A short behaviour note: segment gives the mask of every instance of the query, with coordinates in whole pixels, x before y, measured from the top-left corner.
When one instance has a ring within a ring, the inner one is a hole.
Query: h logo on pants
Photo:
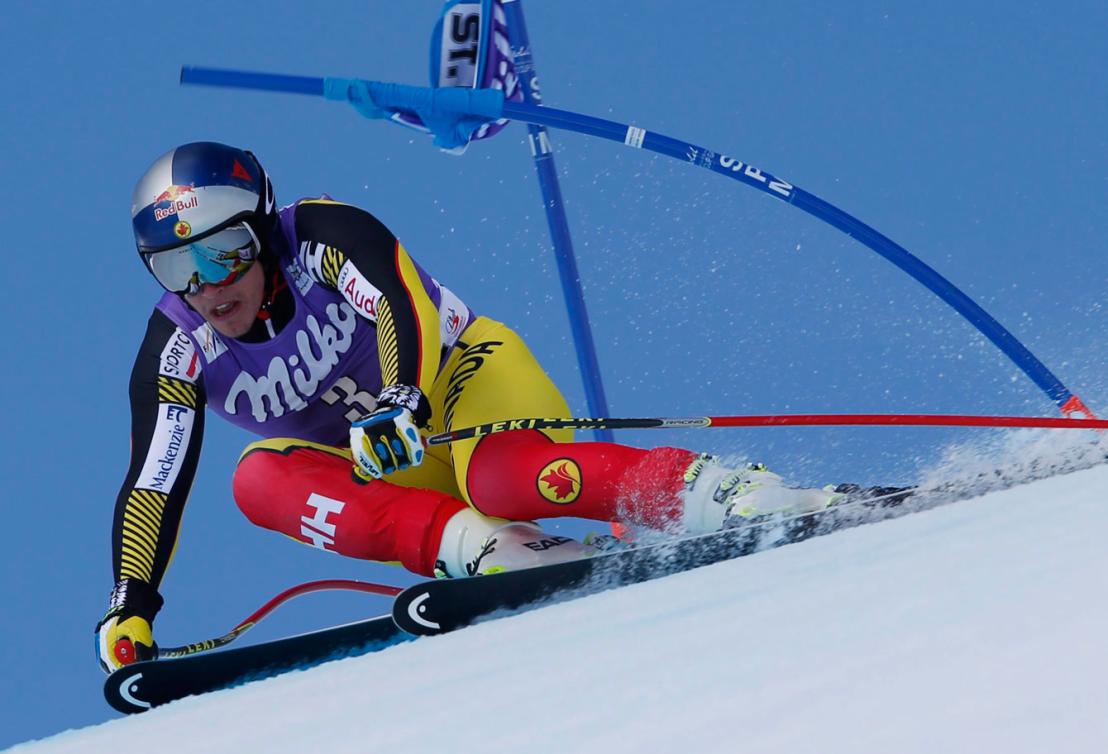
[[[328,515],[332,513],[339,515],[345,506],[345,502],[324,496],[314,492],[308,499],[306,504],[311,508],[316,508],[313,516],[301,516],[301,534],[309,539],[312,546],[320,549],[329,551],[326,545],[333,545],[336,528],[336,524],[327,522]]]

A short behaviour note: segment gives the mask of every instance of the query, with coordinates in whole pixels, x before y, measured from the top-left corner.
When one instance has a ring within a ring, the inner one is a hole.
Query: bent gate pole
[[[1036,357],[1015,336],[946,278],[883,234],[831,204],[789,182],[745,162],[705,148],[631,125],[569,111],[504,100],[503,93],[497,90],[435,89],[359,79],[307,77],[185,66],[181,72],[181,83],[307,94],[349,102],[365,117],[382,118],[400,110],[422,114],[425,120],[453,120],[447,132],[456,136],[458,123],[464,117],[489,119],[506,118],[607,139],[677,159],[735,180],[799,208],[851,236],[917,280],[951,306],[1000,349],[1068,416],[1094,417],[1093,413]]]

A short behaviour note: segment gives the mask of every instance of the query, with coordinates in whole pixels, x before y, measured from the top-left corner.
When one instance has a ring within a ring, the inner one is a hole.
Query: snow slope
[[[225,752],[524,751],[970,752],[1108,752],[1108,685],[1105,680],[1108,627],[1108,556],[1103,542],[1108,526],[1108,466],[1100,465],[940,508],[483,625],[160,708],[150,712],[16,747],[21,754],[73,751]]]

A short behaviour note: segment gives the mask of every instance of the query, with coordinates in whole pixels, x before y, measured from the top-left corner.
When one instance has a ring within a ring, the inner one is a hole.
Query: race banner
[[[502,90],[507,101],[523,102],[523,94],[516,71],[508,35],[507,19],[501,0],[481,0],[477,2],[461,0],[447,0],[442,13],[433,30],[430,48],[430,83],[433,88],[447,87]],[[482,122],[469,137],[470,142],[495,135],[509,123],[509,119],[499,119],[491,122]],[[399,112],[391,117],[395,122],[426,132],[430,130],[419,116],[409,112]],[[468,143],[445,151],[457,154],[463,153]]]

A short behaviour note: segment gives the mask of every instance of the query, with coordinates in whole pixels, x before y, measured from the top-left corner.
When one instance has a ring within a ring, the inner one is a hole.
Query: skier
[[[565,399],[510,327],[473,312],[456,294],[423,271],[385,224],[364,210],[325,198],[302,200],[277,210],[270,180],[252,152],[203,141],[180,146],[159,158],[140,179],[133,195],[132,218],[139,256],[163,288],[131,374],[132,448],[129,468],[116,503],[112,535],[114,586],[108,611],[97,626],[100,663],[106,671],[156,654],[151,625],[163,601],[157,589],[169,563],[199,456],[205,408],[265,439],[246,446],[233,477],[233,498],[250,521],[318,548],[369,560],[396,561],[420,575],[446,577],[484,574],[588,556],[588,545],[544,532],[531,520],[569,515],[696,534],[716,530],[731,516],[747,517],[779,509],[818,510],[834,501],[833,491],[787,488],[761,465],[731,470],[708,455],[667,447],[644,450],[616,444],[573,442],[571,430],[515,430],[451,444],[424,447],[423,435],[515,417],[570,415]]]

